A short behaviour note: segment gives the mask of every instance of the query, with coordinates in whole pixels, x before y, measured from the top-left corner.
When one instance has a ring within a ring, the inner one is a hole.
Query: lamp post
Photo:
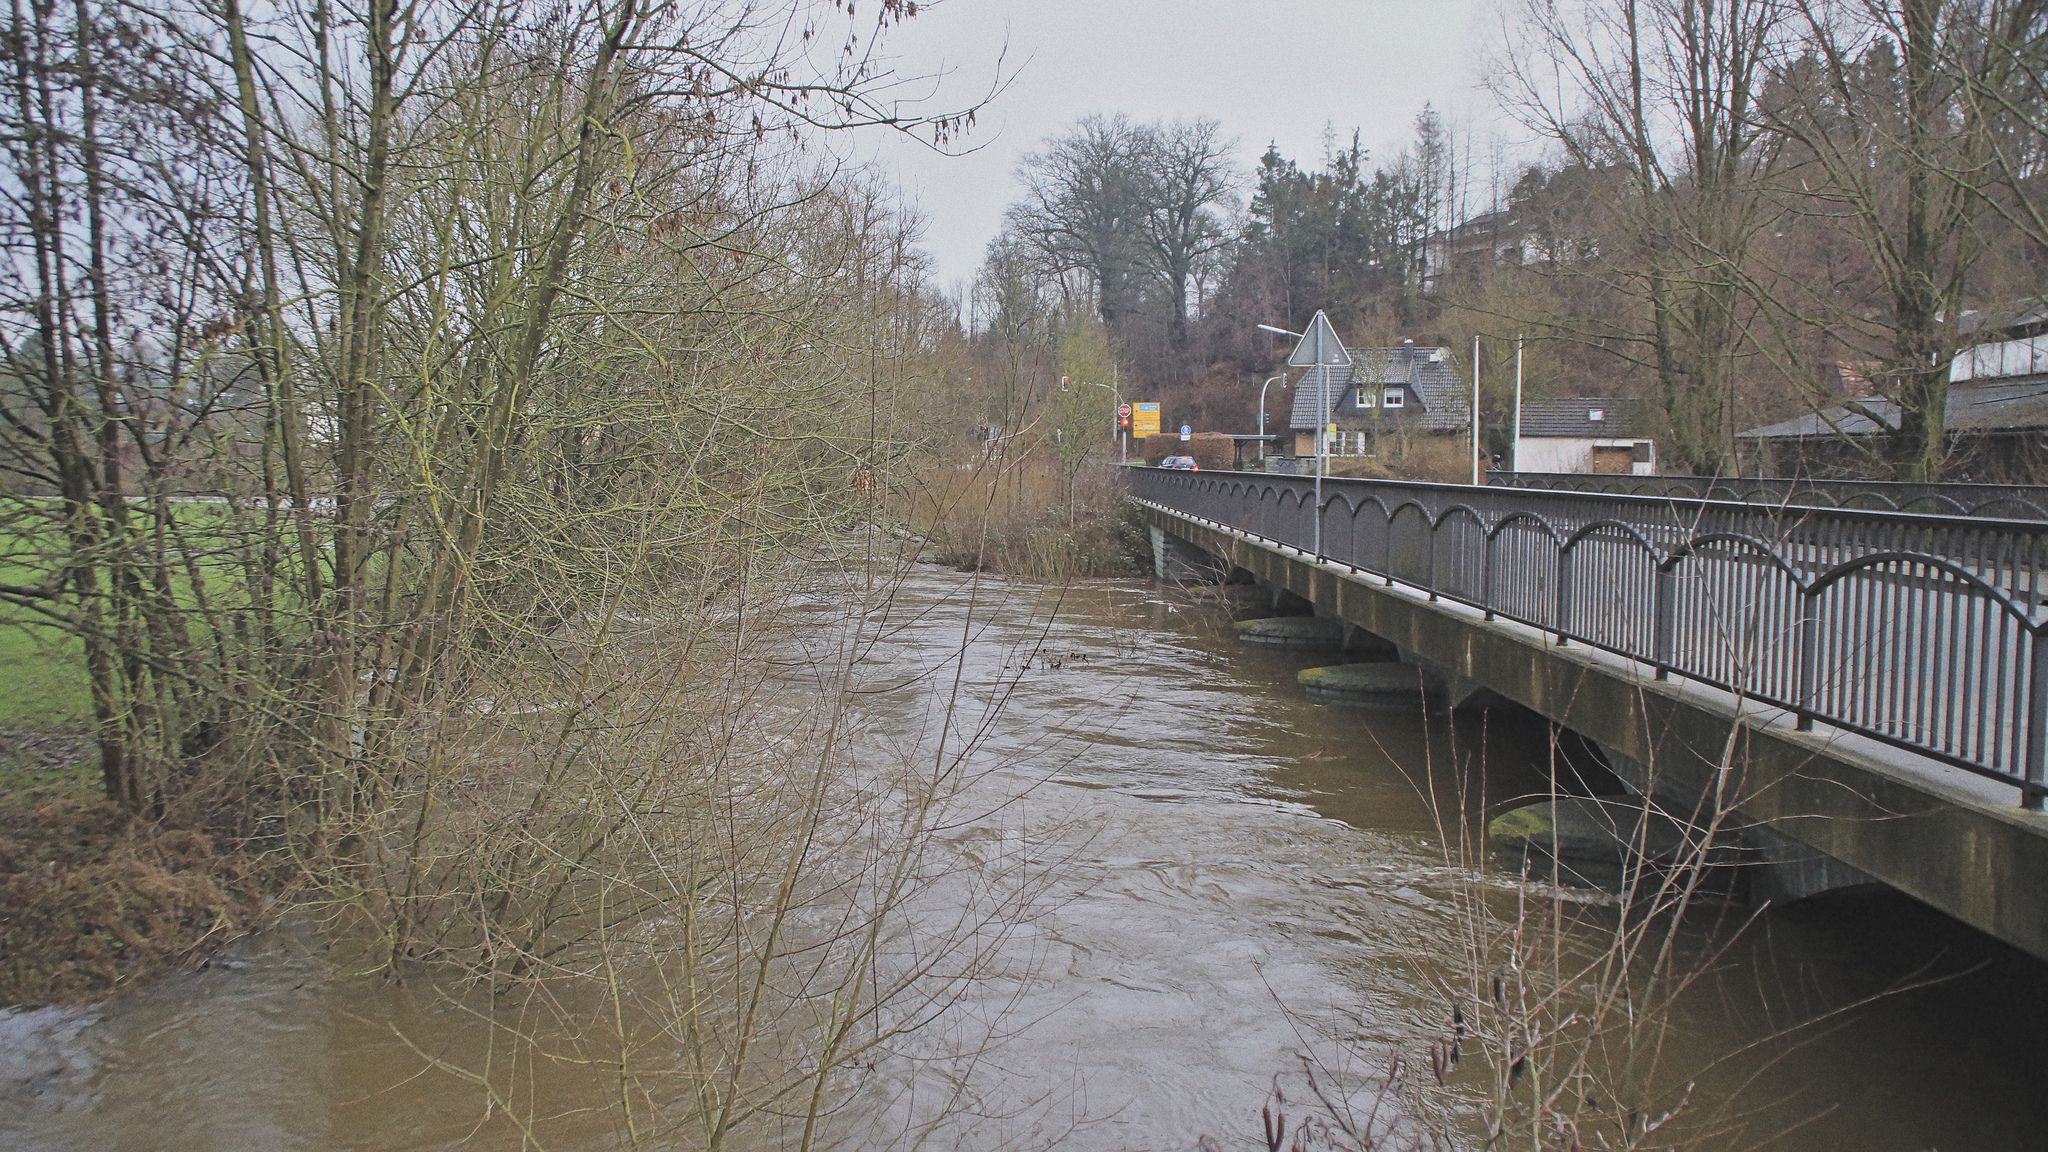
[[[1127,464],[1127,438],[1120,426],[1113,426],[1120,444],[1120,464]],[[1084,382],[1090,386],[1099,387],[1112,391],[1113,401],[1120,411],[1122,405],[1120,389],[1113,385],[1109,385],[1093,382]]]
[[[1262,385],[1259,396],[1257,430],[1259,441],[1259,449],[1262,466],[1266,450],[1265,442],[1266,398],[1267,389],[1274,383],[1284,381],[1288,378],[1284,374],[1267,379]]]
[[[1314,336],[1313,361],[1318,384],[1318,404],[1315,437],[1316,459],[1313,494],[1312,554],[1321,558],[1320,536],[1322,513],[1322,491],[1327,449],[1327,430],[1331,414],[1328,391],[1328,369],[1324,362],[1323,334],[1327,326],[1327,321],[1321,321],[1319,312],[1319,322],[1312,325]],[[1257,329],[1275,334],[1303,338],[1305,334],[1266,324],[1256,324]]]

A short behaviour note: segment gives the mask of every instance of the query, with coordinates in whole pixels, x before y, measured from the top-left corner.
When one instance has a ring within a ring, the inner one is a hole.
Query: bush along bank
[[[1092,465],[1064,478],[1049,468],[991,465],[965,473],[941,470],[924,485],[912,517],[915,528],[926,538],[929,558],[964,569],[1032,579],[1053,580],[1139,576],[1149,570],[1149,547],[1144,529],[1124,495],[1121,472],[1109,464]]]
[[[270,908],[268,875],[238,836],[181,812],[150,820],[133,816],[101,795],[90,761],[91,740],[61,729],[0,731],[0,910],[0,1007],[91,1001],[160,971],[196,962],[263,923]]]

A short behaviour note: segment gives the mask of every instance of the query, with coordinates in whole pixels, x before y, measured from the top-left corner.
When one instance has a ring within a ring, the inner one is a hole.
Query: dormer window
[[[1395,388],[1389,388],[1383,393],[1382,406],[1386,409],[1395,409],[1404,407],[1405,395],[1401,389]]]
[[[1372,407],[1377,403],[1373,390],[1363,387],[1359,387],[1354,394],[1355,407],[1363,409]]]

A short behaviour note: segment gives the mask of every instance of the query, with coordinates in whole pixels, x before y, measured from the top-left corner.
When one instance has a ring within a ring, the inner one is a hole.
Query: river
[[[877,678],[862,707],[862,737],[881,740],[918,723],[953,670],[974,708],[983,821],[947,830],[948,850],[971,855],[1027,826],[1058,869],[1004,944],[1005,972],[947,1013],[984,1022],[989,1040],[957,1096],[970,1104],[930,1134],[925,1146],[1122,1148],[1262,1147],[1259,1112],[1279,1076],[1298,1119],[1303,1055],[1353,1056],[1352,1083],[1369,1084],[1400,1053],[1411,1077],[1428,1077],[1427,1045],[1444,1035],[1467,959],[1472,907],[1513,908],[1515,885],[1445,849],[1461,778],[1490,806],[1541,789],[1549,735],[1541,723],[1502,711],[1426,719],[1419,709],[1353,710],[1308,703],[1294,677],[1318,658],[1239,645],[1227,609],[1142,582],[1104,582],[1062,590],[919,568],[905,582],[865,663]],[[2044,968],[1895,895],[1863,893],[1770,910],[1725,939],[1747,910],[1709,902],[1694,913],[1681,966],[1700,975],[1664,1019],[1654,1099],[1684,1102],[1704,1147],[1899,1152],[2048,1148],[2048,1010],[2040,1005]],[[479,1037],[449,1000],[341,972],[310,931],[285,929],[254,940],[205,970],[176,975],[96,1007],[0,1015],[0,1148],[222,1150],[519,1147],[518,1137],[461,1078],[426,1068],[421,1044],[457,1054]],[[848,1115],[848,1145],[906,1146],[900,1100]],[[1476,1123],[1478,1061],[1469,1061],[1439,1097],[1455,1132]],[[617,1147],[617,1128],[597,1120],[559,1124],[547,1147]],[[1563,893],[1588,948],[1612,919],[1603,893]],[[573,1114],[577,1087],[535,1090]]]

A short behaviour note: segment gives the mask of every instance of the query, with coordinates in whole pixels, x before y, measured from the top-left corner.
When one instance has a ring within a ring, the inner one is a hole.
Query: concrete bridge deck
[[[2014,786],[1995,773],[1961,766],[1903,747],[1671,672],[1670,666],[1585,644],[1559,644],[1556,632],[1447,598],[1438,589],[1335,560],[1172,505],[1170,490],[1145,490],[1134,493],[1144,522],[1195,561],[1242,573],[1315,604],[1316,610],[1391,641],[1410,657],[1435,669],[1466,695],[1482,688],[1570,728],[1600,745],[1630,782],[1681,808],[1701,796],[1726,797],[1728,810],[1810,857],[1804,861],[1809,892],[1867,878],[1891,886],[2038,957],[2048,958],[2048,815],[2014,803]]]

